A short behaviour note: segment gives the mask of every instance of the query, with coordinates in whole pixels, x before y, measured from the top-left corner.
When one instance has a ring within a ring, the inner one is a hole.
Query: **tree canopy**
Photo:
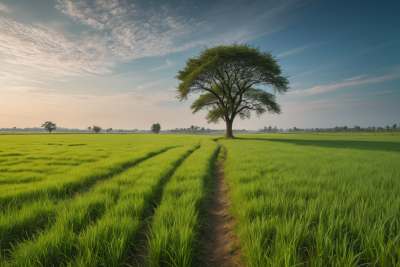
[[[161,128],[160,124],[158,122],[157,124],[153,124],[151,128],[151,131],[156,134],[158,134],[160,132]]]
[[[52,121],[47,121],[40,127],[45,127],[43,128],[47,131],[49,131],[50,135],[52,131],[57,129],[57,128],[56,124],[51,122]]]
[[[192,112],[196,113],[202,110],[208,110],[206,118],[208,123],[217,123],[222,119],[226,124],[226,137],[233,137],[232,130],[233,121],[237,116],[242,119],[250,118],[253,110],[258,117],[267,112],[281,114],[281,107],[276,103],[276,98],[274,94],[265,91],[265,87],[272,87],[274,93],[284,94],[289,88],[288,86],[289,82],[287,77],[281,76],[282,71],[277,63],[277,59],[267,52],[261,52],[260,48],[256,48],[247,44],[240,45],[234,43],[230,45],[221,45],[210,48],[206,47],[202,50],[198,56],[194,58],[189,58],[186,62],[186,66],[183,70],[179,71],[176,77],[180,82],[177,88],[176,97],[181,101],[186,101],[191,94],[201,93],[198,99],[192,103],[191,108]],[[264,89],[254,88],[256,86],[263,86]]]
[[[94,129],[92,130],[98,134],[101,130],[101,127],[99,126],[94,125],[92,129]]]

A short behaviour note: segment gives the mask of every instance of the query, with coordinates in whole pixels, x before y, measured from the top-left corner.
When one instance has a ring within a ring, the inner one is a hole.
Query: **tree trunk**
[[[226,137],[232,137],[232,138],[234,137],[233,134],[232,128],[233,122],[231,121],[227,118],[226,121]]]

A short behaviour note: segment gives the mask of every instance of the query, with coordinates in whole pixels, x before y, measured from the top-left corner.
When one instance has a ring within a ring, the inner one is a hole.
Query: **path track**
[[[227,267],[236,266],[243,266],[239,261],[240,251],[238,243],[233,233],[233,228],[236,223],[236,219],[230,216],[228,212],[230,205],[230,201],[227,195],[227,188],[225,179],[223,166],[226,158],[217,163],[215,167],[215,180],[212,186],[211,201],[208,213],[208,217],[205,223],[206,229],[210,232],[204,242],[205,246],[209,253],[204,256],[205,263],[203,266]],[[221,153],[223,149],[226,152],[225,148],[221,146]],[[235,249],[231,249],[233,245]]]

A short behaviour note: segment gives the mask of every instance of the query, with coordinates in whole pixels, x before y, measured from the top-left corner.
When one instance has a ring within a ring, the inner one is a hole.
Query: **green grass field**
[[[242,247],[243,260],[249,266],[302,266],[348,266],[399,266],[400,242],[400,135],[342,134],[294,134],[288,135],[243,136],[242,140],[222,140],[228,152],[225,168],[228,185],[231,190],[232,212],[238,219],[237,231]]]
[[[142,266],[197,266],[202,264],[204,230],[202,224],[206,216],[214,165],[222,144],[227,152],[224,166],[231,204],[230,214],[238,220],[234,230],[239,242],[242,264],[248,266],[400,266],[400,134],[384,134],[350,133],[346,134],[288,134],[242,135],[235,139],[219,139],[215,137],[191,135],[80,134],[24,135],[0,135],[0,265],[5,266],[137,266],[135,255],[136,250],[144,250],[146,255]],[[146,248],[139,247],[139,239],[147,239]],[[141,233],[146,224],[148,229],[147,238]]]

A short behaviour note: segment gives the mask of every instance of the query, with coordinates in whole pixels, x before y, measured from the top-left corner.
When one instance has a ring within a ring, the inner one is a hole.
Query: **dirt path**
[[[139,237],[137,241],[136,242],[136,247],[132,257],[128,260],[127,265],[128,266],[138,267],[145,266],[148,247],[148,237],[150,233],[149,224],[149,222],[145,222],[145,224],[143,225],[139,231]]]
[[[223,267],[240,266],[244,266],[239,261],[240,250],[236,239],[232,231],[236,222],[235,218],[229,217],[228,212],[230,206],[230,202],[227,196],[227,191],[223,167],[224,159],[218,163],[215,168],[215,180],[212,186],[211,201],[209,209],[208,217],[205,223],[206,229],[210,232],[206,238],[204,243],[208,252],[204,257],[205,263],[203,266]]]

